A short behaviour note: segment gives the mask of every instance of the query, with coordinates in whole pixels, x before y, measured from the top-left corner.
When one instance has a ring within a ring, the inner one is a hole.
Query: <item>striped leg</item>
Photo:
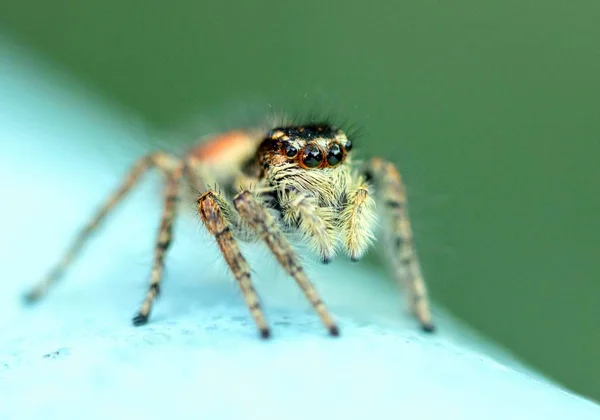
[[[413,243],[413,235],[406,205],[406,196],[405,187],[398,171],[393,164],[378,158],[374,158],[369,162],[366,172],[367,177],[373,180],[379,192],[380,198],[390,216],[394,252],[393,250],[394,265],[397,269],[395,274],[398,280],[403,280],[407,283],[410,295],[411,308],[414,314],[419,321],[423,330],[427,332],[433,332],[435,328],[432,320],[426,286],[422,274],[420,264]],[[402,269],[406,271],[406,277],[401,274]]]
[[[132,320],[135,326],[146,324],[154,301],[159,294],[160,290],[160,283],[163,277],[165,255],[172,241],[172,229],[173,223],[176,217],[177,205],[180,193],[180,181],[182,177],[182,167],[180,165],[168,171],[164,199],[164,207],[161,219],[161,223],[155,245],[153,265],[150,278],[149,288],[146,297],[137,313]]]
[[[155,153],[146,156],[137,161],[128,174],[122,184],[106,201],[94,216],[79,233],[65,253],[49,274],[33,287],[25,296],[26,302],[34,302],[45,296],[51,287],[58,282],[64,272],[69,265],[80,252],[90,237],[98,228],[110,212],[126,195],[137,183],[143,174],[150,169],[156,167],[164,171],[168,171],[174,159],[163,153]]]
[[[240,252],[238,245],[232,234],[231,225],[232,220],[228,220],[226,216],[232,213],[225,202],[215,191],[208,191],[200,196],[198,200],[198,210],[203,221],[208,230],[215,238],[224,257],[239,285],[246,303],[255,322],[260,332],[261,338],[269,338],[270,332],[266,319],[260,305],[260,301],[251,281],[250,273],[250,269],[245,259]]]
[[[288,274],[293,277],[319,315],[323,323],[327,328],[332,336],[339,336],[339,330],[335,322],[312,284],[306,275],[300,264],[299,259],[289,243],[285,238],[272,217],[267,211],[252,195],[249,191],[243,191],[234,198],[234,205],[241,217],[265,242],[271,251]]]

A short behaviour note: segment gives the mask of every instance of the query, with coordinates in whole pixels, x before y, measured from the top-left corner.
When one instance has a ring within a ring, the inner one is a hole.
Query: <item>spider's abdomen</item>
[[[198,164],[197,167],[202,169],[199,175],[206,183],[211,184],[227,185],[231,183],[240,172],[240,168],[247,162],[253,158],[256,152],[257,147],[261,140],[264,134],[263,130],[233,130],[231,131],[205,137],[198,145],[192,148],[187,152],[186,156]]]

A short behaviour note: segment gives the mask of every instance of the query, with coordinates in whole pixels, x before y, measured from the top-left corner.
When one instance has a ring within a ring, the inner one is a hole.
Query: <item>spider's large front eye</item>
[[[288,158],[292,158],[296,156],[298,152],[297,148],[290,143],[289,142],[285,142],[282,147],[282,149],[285,154]]]
[[[302,162],[306,167],[310,168],[314,168],[320,165],[323,159],[323,155],[321,151],[318,146],[309,144],[304,149],[302,157]]]
[[[327,158],[327,161],[330,166],[334,166],[338,164],[342,161],[344,156],[341,148],[339,144],[335,143],[329,147]]]

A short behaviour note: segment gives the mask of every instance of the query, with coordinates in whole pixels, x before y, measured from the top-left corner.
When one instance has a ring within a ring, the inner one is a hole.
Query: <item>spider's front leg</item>
[[[198,209],[203,222],[210,233],[214,236],[225,259],[240,287],[242,294],[260,332],[262,338],[268,338],[271,333],[260,305],[260,301],[251,281],[249,266],[239,249],[238,245],[232,234],[232,228],[242,231],[239,218],[227,202],[217,193],[211,190],[201,195],[198,201]]]
[[[234,205],[241,217],[249,226],[266,244],[281,265],[289,275],[293,277],[302,290],[305,295],[317,312],[321,320],[332,336],[339,336],[339,330],[333,318],[326,307],[315,288],[308,278],[301,265],[298,257],[278,226],[273,218],[262,204],[248,191],[243,191],[234,197]]]
[[[406,206],[407,202],[405,188],[399,172],[393,164],[377,157],[369,161],[365,173],[368,179],[372,180],[377,188],[381,203],[385,206],[387,213],[389,214],[394,264],[396,270],[395,274],[398,280],[403,280],[407,283],[410,295],[411,308],[414,314],[419,321],[423,330],[427,332],[433,332],[435,328],[432,319],[427,291],[420,265],[413,243],[413,235],[411,225]],[[406,271],[406,276],[402,275],[401,271]]]

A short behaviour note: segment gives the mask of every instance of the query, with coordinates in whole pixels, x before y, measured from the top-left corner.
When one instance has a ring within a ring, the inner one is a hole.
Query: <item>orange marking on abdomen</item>
[[[256,138],[246,131],[237,130],[228,132],[210,137],[201,144],[190,150],[189,154],[200,161],[210,163],[229,160],[232,156],[256,147]]]

